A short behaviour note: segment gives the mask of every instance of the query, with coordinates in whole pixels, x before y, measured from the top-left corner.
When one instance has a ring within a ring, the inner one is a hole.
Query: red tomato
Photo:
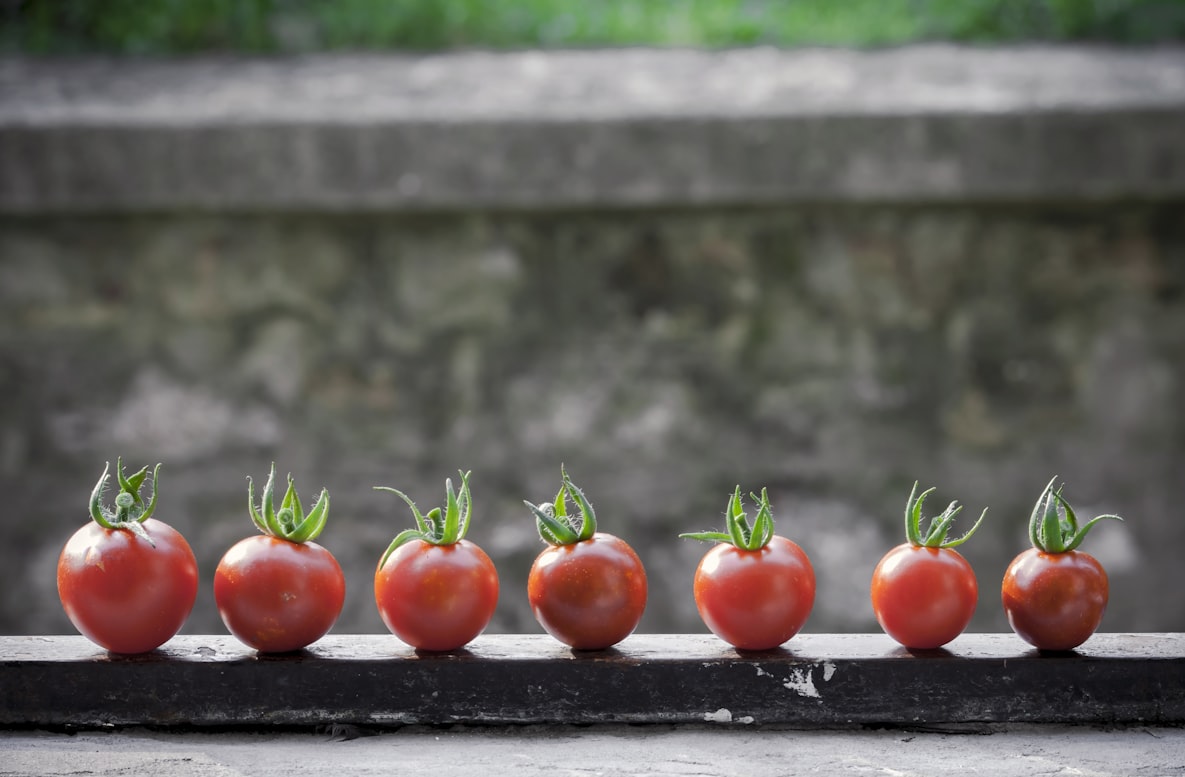
[[[881,559],[872,575],[871,598],[874,612],[881,627],[889,636],[906,647],[916,649],[934,649],[946,644],[961,634],[970,621],[977,605],[978,589],[976,577],[971,566],[961,554],[951,548],[927,547],[905,543],[894,548]]]
[[[813,568],[805,552],[796,543],[775,534],[764,547],[756,550],[745,550],[726,543],[718,544],[708,551],[698,565],[694,580],[694,596],[701,619],[713,633],[738,649],[755,651],[772,649],[786,642],[801,629],[812,611],[816,589],[816,582]]]
[[[197,562],[189,545],[180,533],[156,519],[146,518],[140,524],[155,546],[127,529],[109,529],[92,522],[79,529],[66,544],[60,556],[57,569],[57,584],[61,602],[70,621],[87,638],[114,653],[134,654],[155,650],[176,634],[188,617],[196,600],[198,585]]]
[[[374,585],[376,602],[383,622],[399,639],[419,650],[443,652],[461,648],[482,632],[488,624],[496,608],[499,591],[499,580],[494,564],[483,550],[471,541],[462,539],[452,544],[438,545],[419,539],[413,539],[397,547],[376,570]]]
[[[1048,484],[1035,504],[1029,523],[1029,535],[1033,547],[1019,554],[1006,570],[1001,589],[1002,603],[1010,624],[1019,637],[1040,650],[1055,651],[1072,650],[1087,640],[1099,626],[1108,601],[1109,585],[1105,571],[1095,558],[1076,549],[1095,525],[1104,520],[1124,520],[1117,515],[1103,514],[1080,524],[1074,510],[1062,496],[1060,487],[1054,490],[1055,477]]]
[[[633,632],[643,614],[647,597],[647,580],[643,565],[636,553],[626,542],[612,535],[598,532],[587,539],[559,546],[552,545],[541,552],[532,565],[528,580],[528,599],[536,619],[545,630],[558,640],[577,650],[599,650],[615,645]]]
[[[345,580],[339,564],[327,549],[311,541],[299,543],[264,535],[255,535],[238,542],[222,558],[215,573],[214,596],[222,620],[232,634],[247,645],[261,652],[288,652],[302,649],[326,634],[336,621],[344,604]]]
[[[959,636],[971,620],[977,605],[978,585],[973,569],[963,556],[953,549],[970,539],[986,517],[986,507],[972,527],[960,537],[951,540],[948,535],[955,518],[963,509],[953,500],[940,515],[931,518],[924,531],[922,512],[925,500],[935,489],[926,489],[920,495],[915,481],[904,511],[906,543],[893,548],[880,560],[872,575],[870,594],[875,617],[884,631],[892,638],[909,649],[937,649]]]
[[[1100,625],[1108,601],[1109,589],[1108,577],[1100,563],[1089,554],[1079,551],[1047,553],[1031,547],[1017,556],[1007,569],[1002,586],[1002,603],[1011,627],[1025,641],[1041,650],[1056,651],[1072,650],[1087,640]]]

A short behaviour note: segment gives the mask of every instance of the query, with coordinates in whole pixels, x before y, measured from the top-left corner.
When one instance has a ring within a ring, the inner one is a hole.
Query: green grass
[[[633,45],[726,47],[765,44],[783,46],[820,45],[877,46],[927,40],[990,42],[1091,40],[1136,43],[1185,40],[1185,0],[93,0],[91,0],[0,0],[0,49],[36,53],[104,52],[130,54],[164,54],[206,51],[297,52],[342,49],[389,50],[432,50],[462,48],[586,47]]]

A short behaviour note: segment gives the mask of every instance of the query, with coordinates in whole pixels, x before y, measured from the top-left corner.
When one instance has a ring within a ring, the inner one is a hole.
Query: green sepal
[[[292,476],[288,475],[288,485],[278,511],[274,503],[275,493],[275,465],[273,461],[262,495],[260,507],[256,509],[253,479],[248,475],[248,505],[250,517],[257,528],[263,534],[295,543],[301,544],[315,540],[326,527],[329,509],[329,497],[327,489],[323,488],[316,503],[306,516],[302,509]]]
[[[579,539],[577,532],[564,521],[557,519],[554,515],[554,506],[547,503],[536,505],[524,499],[524,503],[531,510],[536,520],[536,526],[540,536],[544,541],[552,545],[559,546],[575,544]]]
[[[562,464],[561,469],[564,486],[568,493],[579,506],[581,514],[581,524],[577,536],[577,541],[583,541],[589,539],[596,533],[597,527],[595,512],[591,504],[582,490],[573,483]]]
[[[298,544],[314,540],[323,530],[327,522],[329,507],[329,496],[327,489],[323,487],[318,499],[314,506],[307,515],[297,523],[287,539]]]
[[[742,550],[757,551],[767,546],[774,536],[775,527],[767,489],[763,488],[760,497],[751,492],[750,496],[758,505],[758,512],[751,525],[745,512],[739,484],[731,496],[725,512],[726,532],[710,531],[679,534],[681,538],[724,543],[732,545]]]
[[[1053,489],[1056,475],[1047,485],[1035,504],[1029,523],[1029,534],[1032,545],[1040,551],[1051,554],[1063,553],[1075,550],[1080,546],[1088,533],[1098,522],[1110,519],[1124,521],[1120,516],[1112,514],[1098,515],[1079,527],[1077,516],[1073,509],[1062,495],[1062,488]]]
[[[583,491],[573,483],[567,472],[565,467],[561,464],[562,485],[554,501],[549,503],[536,504],[523,500],[535,518],[538,535],[547,543],[556,546],[570,545],[590,539],[597,532],[597,523],[594,509]],[[569,513],[567,503],[569,499],[575,502],[580,511],[579,520]]]
[[[446,503],[444,509],[436,506],[425,515],[419,509],[413,500],[400,490],[385,486],[375,486],[374,490],[387,491],[398,496],[411,508],[417,527],[400,532],[393,540],[380,560],[380,568],[398,547],[414,539],[418,539],[437,546],[453,545],[464,539],[470,525],[471,515],[471,495],[468,482],[471,472],[459,472],[461,479],[461,489],[454,490],[451,479],[446,479]]]
[[[152,496],[147,506],[139,493],[148,475],[147,466],[130,476],[125,475],[121,458],[117,458],[116,477],[121,489],[115,498],[113,510],[102,505],[102,495],[110,478],[110,462],[105,463],[104,471],[92,492],[89,503],[89,511],[93,520],[106,529],[126,529],[155,547],[154,542],[142,525],[156,510],[160,466],[159,462],[152,472]]]
[[[927,496],[935,491],[933,487],[917,494],[918,482],[914,482],[904,513],[906,538],[910,544],[916,547],[943,548],[953,548],[963,544],[977,531],[986,516],[986,507],[973,526],[961,536],[956,539],[948,539],[948,534],[954,520],[963,507],[953,500],[939,516],[931,518],[928,528],[923,534],[922,527],[922,507]]]

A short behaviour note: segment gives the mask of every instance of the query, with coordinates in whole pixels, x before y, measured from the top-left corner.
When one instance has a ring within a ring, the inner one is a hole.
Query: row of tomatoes
[[[58,591],[68,618],[85,637],[112,652],[130,654],[155,650],[178,632],[192,609],[198,590],[197,562],[184,537],[152,516],[157,504],[156,466],[150,501],[141,496],[148,469],[128,475],[117,461],[116,474],[120,489],[111,508],[101,503],[110,475],[106,468],[89,500],[92,521],[73,534],[60,555],[57,572]],[[224,554],[214,574],[214,597],[228,632],[259,652],[293,652],[314,643],[331,629],[345,601],[345,580],[337,560],[315,541],[328,518],[329,498],[326,490],[306,514],[291,479],[277,507],[274,464],[258,506],[249,478],[249,514],[260,533],[237,543]],[[482,549],[465,538],[472,512],[468,473],[461,473],[460,488],[447,481],[445,505],[423,513],[404,492],[380,486],[408,503],[416,524],[395,537],[375,569],[374,597],[383,622],[401,640],[421,651],[448,651],[461,648],[484,630],[494,613],[499,591],[498,571]],[[534,616],[548,633],[576,650],[599,650],[615,645],[635,630],[647,602],[647,577],[641,560],[624,540],[597,530],[595,511],[565,471],[554,501],[527,505],[546,544],[529,571],[528,596]],[[776,534],[767,492],[762,490],[753,519],[746,514],[738,486],[725,511],[725,530],[680,535],[716,543],[698,565],[694,580],[694,599],[705,625],[721,639],[741,650],[768,650],[783,644],[801,630],[813,608],[816,584],[812,563],[799,545]],[[1109,593],[1106,574],[1095,558],[1075,549],[1102,515],[1082,525],[1051,481],[1038,500],[1029,523],[1032,547],[1012,561],[1002,583],[1002,603],[1015,633],[1041,650],[1071,650],[1086,640],[1099,626]],[[947,536],[960,507],[954,501],[923,530],[922,505],[934,488],[917,495],[916,483],[905,508],[906,542],[887,552],[873,573],[870,598],[879,623],[888,635],[910,649],[937,649],[964,631],[978,603],[978,584],[970,564],[954,548],[972,535],[985,516],[957,540]]]

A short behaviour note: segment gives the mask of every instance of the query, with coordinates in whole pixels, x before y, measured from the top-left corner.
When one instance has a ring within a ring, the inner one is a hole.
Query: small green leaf
[[[938,517],[932,519],[926,537],[924,545],[928,547],[939,547],[944,544],[950,527],[957,514],[961,511],[962,507],[957,505],[953,500]]]
[[[561,485],[560,489],[553,503],[553,515],[558,518],[566,518],[568,514],[567,511],[567,497],[568,492],[566,483]]]
[[[1097,516],[1080,526],[1074,510],[1062,495],[1062,488],[1053,489],[1056,476],[1045,488],[1037,501],[1030,519],[1029,528],[1030,539],[1034,547],[1043,552],[1053,554],[1075,551],[1081,544],[1090,530],[1101,520],[1124,520],[1117,515],[1107,514]]]
[[[143,512],[135,519],[141,523],[150,518],[155,511],[157,504],[157,500],[159,489],[159,473],[161,466],[159,462],[153,470],[152,481],[152,495],[149,503]]]
[[[327,489],[323,488],[317,502],[306,517],[301,517],[298,504],[295,516],[298,522],[287,539],[298,544],[315,540],[323,530],[327,522],[329,503],[329,497]]]
[[[289,475],[285,494],[278,509],[275,504],[275,479],[276,467],[273,461],[264,489],[259,508],[255,504],[253,479],[248,475],[248,506],[252,521],[259,530],[266,535],[300,544],[311,541],[318,537],[324,528],[327,521],[329,505],[329,495],[324,487],[312,510],[306,515],[299,501],[293,478]]]
[[[595,534],[597,527],[596,516],[591,504],[581,489],[575,485],[562,467],[562,476],[564,484],[569,494],[580,508],[582,519],[580,528],[577,535],[579,541],[587,540]]]
[[[417,527],[415,535],[426,542],[439,546],[455,544],[465,538],[470,522],[472,501],[468,482],[469,472],[460,472],[461,478],[461,489],[454,490],[451,479],[446,479],[446,497],[444,509],[436,506],[423,515],[413,500],[403,492],[386,486],[374,486],[375,490],[387,491],[400,497],[411,508]]]
[[[751,545],[750,550],[757,550],[766,547],[774,535],[774,525],[771,508],[768,497],[767,489],[763,488],[759,499],[755,494],[750,494],[753,499],[759,502],[759,511],[754,523],[751,539]]]
[[[556,546],[571,545],[579,541],[578,535],[570,526],[550,515],[545,508],[552,505],[536,505],[528,501],[523,501],[533,513],[541,536],[548,543]]]
[[[278,522],[274,502],[274,491],[275,465],[273,461],[269,475],[265,485],[262,497],[262,508],[264,519],[270,535],[278,537],[283,536],[283,531]]]
[[[101,526],[109,529],[114,528],[108,518],[101,504],[102,494],[106,487],[109,477],[109,462],[107,462],[103,473],[92,492],[90,500],[90,513],[93,520]]]
[[[417,529],[408,529],[399,533],[392,541],[380,559],[379,566],[380,570],[386,564],[392,554],[400,547],[415,539],[417,539],[427,542],[431,542],[422,532]]]
[[[733,544],[731,535],[722,532],[708,531],[703,532],[683,533],[677,536],[681,538],[722,543]]]
[[[414,502],[403,492],[393,488],[384,486],[374,486],[374,490],[386,491],[394,494],[403,499],[412,511],[418,528],[420,532],[427,535],[431,533],[431,528],[426,520]]]
[[[1046,491],[1040,534],[1046,552],[1057,554],[1065,551],[1065,543],[1057,507],[1058,504],[1051,491]]]
[[[463,512],[457,537],[457,541],[465,538],[470,525],[472,509],[471,496],[468,481],[471,472],[459,472],[461,479],[461,491],[458,500],[459,509]]]
[[[253,483],[251,476],[247,476],[248,486],[248,503],[250,515],[253,522],[260,532],[266,535],[270,535],[270,530],[264,518],[257,510],[255,506]]]
[[[292,515],[294,524],[298,525],[303,522],[304,518],[303,511],[299,501],[299,497],[295,488],[292,476],[289,473],[287,489],[281,503],[281,511],[286,509],[290,511]]]
[[[441,539],[449,544],[453,544],[457,541],[461,523],[460,508],[456,494],[453,489],[451,479],[446,479],[446,505],[441,532]]]
[[[963,508],[957,501],[950,502],[940,515],[931,518],[927,529],[923,531],[922,527],[923,519],[922,511],[925,499],[937,489],[932,487],[917,495],[918,481],[914,482],[905,510],[906,541],[915,547],[944,548],[953,548],[966,542],[980,526],[987,512],[986,508],[971,529],[955,540],[948,539],[949,532],[955,519]]]
[[[768,497],[768,490],[763,488],[760,498],[755,494],[749,495],[759,503],[758,512],[751,525],[745,513],[739,484],[730,497],[725,513],[725,532],[710,531],[679,534],[681,538],[728,543],[741,550],[756,551],[765,547],[774,537],[774,521]]]

